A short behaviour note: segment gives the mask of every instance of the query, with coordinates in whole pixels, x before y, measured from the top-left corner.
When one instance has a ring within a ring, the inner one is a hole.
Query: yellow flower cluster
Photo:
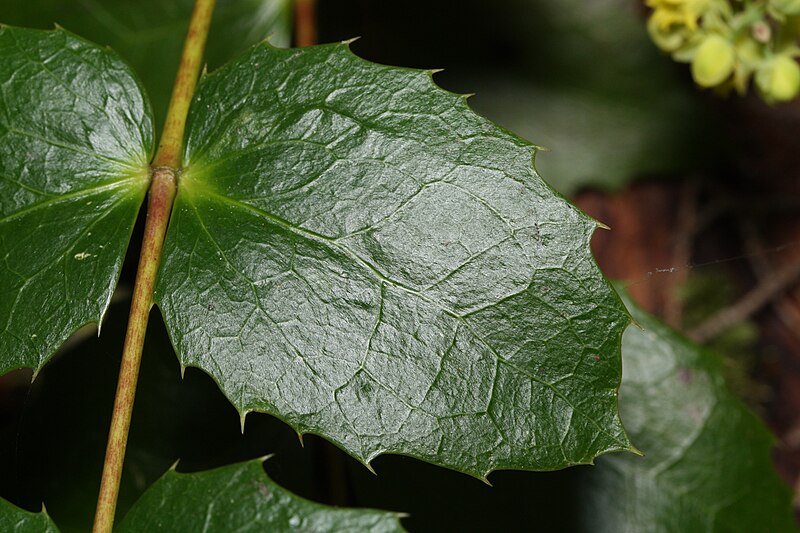
[[[671,54],[676,61],[690,63],[693,78],[699,86],[727,90],[734,89],[741,94],[745,93],[752,78],[765,102],[783,102],[795,98],[800,90],[800,67],[794,58],[800,55],[797,43],[800,32],[800,0],[645,0],[645,4],[653,10],[648,21],[648,31],[658,47]]]
[[[645,4],[654,9],[654,12],[651,20],[663,30],[669,29],[673,25],[678,26],[682,25],[692,32],[697,30],[697,22],[700,17],[708,8],[712,0],[646,0]]]

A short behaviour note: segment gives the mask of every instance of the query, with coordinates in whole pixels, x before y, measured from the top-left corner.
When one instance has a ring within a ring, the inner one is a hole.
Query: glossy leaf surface
[[[121,533],[148,532],[173,532],[222,531],[252,532],[275,531],[391,533],[404,531],[399,522],[399,515],[382,511],[341,509],[320,504],[301,498],[281,488],[265,475],[260,459],[200,473],[182,474],[171,469],[145,493],[124,518],[117,531]]]
[[[129,62],[141,77],[154,109],[157,124],[161,124],[164,119],[194,0],[4,0],[0,22],[23,26],[38,26],[49,30],[56,23],[99,44],[108,45]],[[205,60],[211,69],[216,68],[254,44],[268,37],[275,46],[288,46],[290,34],[291,0],[218,0],[208,39],[208,48]]]
[[[62,30],[45,31],[0,27],[0,374],[15,368],[30,367],[37,371],[74,330],[90,322],[99,322],[109,304],[136,217],[148,184],[148,163],[153,142],[150,110],[135,76],[116,54]]]
[[[19,508],[4,499],[0,498],[0,531],[19,533],[58,533],[59,530],[45,512],[33,513]]]
[[[721,358],[689,342],[652,317],[636,309],[634,317],[642,328],[630,327],[623,337],[624,379],[620,393],[622,417],[634,442],[646,453],[644,457],[616,455],[599,458],[596,470],[581,487],[586,531],[633,532],[656,529],[660,531],[795,531],[790,492],[775,473],[770,454],[774,440],[761,421],[751,413],[727,389],[724,383]]]
[[[303,433],[320,433],[365,463],[385,452],[410,455],[482,477],[494,469],[553,469],[591,461],[597,454],[630,447],[617,415],[617,390],[620,378],[619,341],[629,317],[589,255],[588,242],[597,224],[552,192],[532,169],[535,147],[471,112],[463,97],[436,88],[429,72],[380,66],[355,57],[344,44],[285,51],[262,44],[201,81],[190,114],[184,166],[155,294],[182,365],[207,370],[240,412],[261,411],[275,414]]]

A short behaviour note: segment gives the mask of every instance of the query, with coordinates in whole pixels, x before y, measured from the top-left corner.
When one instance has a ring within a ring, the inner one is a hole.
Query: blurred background
[[[537,170],[552,187],[612,229],[596,233],[592,248],[605,275],[621,281],[641,306],[725,357],[729,385],[779,436],[774,458],[781,477],[794,487],[800,472],[800,185],[800,103],[769,106],[755,96],[723,96],[696,88],[686,66],[677,64],[651,44],[645,25],[647,11],[640,0],[462,0],[386,2],[374,0],[318,0],[315,27],[319,43],[360,37],[352,49],[367,60],[410,67],[446,69],[435,77],[442,87],[458,93],[476,93],[469,101],[475,110],[544,148],[536,157]],[[125,469],[119,515],[178,458],[181,471],[195,471],[275,452],[265,468],[277,483],[308,498],[339,505],[375,507],[411,513],[404,523],[411,531],[466,530],[527,530],[534,521],[541,529],[574,530],[581,501],[577,487],[590,466],[552,473],[496,472],[489,477],[493,488],[467,476],[397,456],[382,456],[373,463],[377,476],[321,439],[308,434],[303,447],[291,429],[267,415],[250,414],[242,435],[237,414],[207,375],[190,367],[184,380],[157,312],[152,313]],[[94,511],[138,249],[132,248],[100,339],[92,327],[78,332],[30,386],[31,372],[24,370],[0,377],[0,496],[36,511],[42,502],[64,531],[87,531]],[[191,8],[191,0],[3,0],[0,22],[48,29],[55,22],[90,39],[117,49],[140,72],[161,122]],[[220,0],[208,45],[211,70],[267,34],[276,46],[290,45],[294,17],[289,0]]]

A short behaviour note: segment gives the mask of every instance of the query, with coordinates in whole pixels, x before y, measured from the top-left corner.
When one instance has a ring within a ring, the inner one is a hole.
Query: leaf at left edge
[[[153,146],[151,111],[138,81],[128,66],[113,52],[60,29],[46,31],[0,26],[0,221],[0,374],[24,366],[37,372],[72,333],[85,324],[102,320],[116,285],[135,220],[149,182],[148,163]]]
[[[293,494],[274,483],[264,472],[261,459],[196,473],[184,474],[171,469],[147,490],[128,512],[115,530],[119,533],[223,531],[252,532],[275,531],[399,533],[404,530],[399,521],[401,514],[367,509],[347,509],[328,506],[307,500]]]
[[[496,469],[551,470],[588,462],[606,451],[632,449],[616,412],[620,377],[620,336],[630,317],[592,259],[588,244],[597,224],[547,187],[531,165],[536,147],[473,113],[463,97],[444,91],[433,83],[430,72],[376,65],[355,57],[344,43],[287,51],[262,44],[200,81],[187,123],[187,147],[155,295],[182,366],[196,366],[208,372],[244,417],[250,411],[268,412],[286,421],[300,433],[321,434],[366,464],[382,452],[408,455],[480,477]]]
[[[0,497],[0,531],[20,533],[58,533],[59,530],[51,519],[44,510],[37,513],[29,512],[14,505]]]

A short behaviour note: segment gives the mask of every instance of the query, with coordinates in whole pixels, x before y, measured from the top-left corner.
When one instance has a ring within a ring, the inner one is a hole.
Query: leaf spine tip
[[[270,453],[255,459],[260,463],[262,464],[275,456],[275,453]]]
[[[342,44],[349,47],[352,43],[362,38],[360,37],[362,36],[357,36],[350,39],[345,40],[341,41],[341,45]]]
[[[272,37],[276,36],[274,31],[268,33],[265,37],[260,40],[259,43],[265,45],[269,47],[275,48],[271,41]]]
[[[428,69],[427,72],[432,76],[445,70],[444,68],[435,68],[431,69]]]
[[[168,471],[173,472],[175,472],[180,461],[180,459],[178,459],[169,467]]]
[[[245,426],[247,414],[249,413],[249,411],[245,411],[240,415],[240,419],[241,433],[244,434],[245,430]]]
[[[599,221],[595,221],[596,225],[597,228],[605,230],[611,230],[611,227]]]

